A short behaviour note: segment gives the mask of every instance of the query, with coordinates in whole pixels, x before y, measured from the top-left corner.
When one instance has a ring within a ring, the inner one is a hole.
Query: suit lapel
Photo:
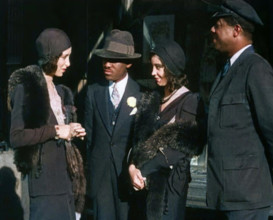
[[[241,64],[241,60],[243,60],[245,56],[251,53],[254,53],[254,48],[251,46],[245,50],[238,58],[229,69],[225,77],[221,80],[220,81],[221,75],[222,74],[218,74],[215,80],[211,89],[210,96],[210,98],[213,94],[215,92],[222,89],[232,78],[232,77],[234,73],[233,69],[234,70]]]
[[[99,111],[100,115],[101,118],[109,134],[110,136],[111,134],[111,130],[109,126],[110,126],[109,112],[108,101],[109,103],[108,97],[108,93],[107,95],[108,90],[108,86],[105,86],[107,85],[99,87],[99,88],[95,93],[94,95],[98,111]]]
[[[210,93],[210,97],[211,97],[214,91],[218,85],[220,81],[221,75],[219,72],[212,86]]]

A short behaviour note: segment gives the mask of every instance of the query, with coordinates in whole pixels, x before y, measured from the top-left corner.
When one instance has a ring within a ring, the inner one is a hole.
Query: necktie
[[[117,89],[116,84],[116,82],[113,87],[113,90],[111,96],[111,100],[115,109],[118,107],[120,100],[120,96]]]
[[[221,79],[225,76],[228,71],[230,67],[230,60],[228,59],[223,68],[221,72]]]

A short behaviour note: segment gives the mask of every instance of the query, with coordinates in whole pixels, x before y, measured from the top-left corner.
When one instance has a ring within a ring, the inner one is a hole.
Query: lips
[[[108,75],[112,73],[110,70],[104,70],[104,74]]]

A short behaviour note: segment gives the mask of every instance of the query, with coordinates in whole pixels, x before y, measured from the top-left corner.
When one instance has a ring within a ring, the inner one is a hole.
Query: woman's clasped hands
[[[131,182],[133,186],[134,190],[139,191],[137,190],[142,190],[145,186],[145,184],[146,178],[142,176],[141,172],[140,170],[136,168],[134,164],[131,164],[129,167],[129,171]]]
[[[67,125],[55,125],[56,135],[57,140],[58,138],[70,141],[71,139],[75,138],[79,138],[83,140],[83,139],[86,134],[85,130],[81,125],[80,123],[71,123]]]

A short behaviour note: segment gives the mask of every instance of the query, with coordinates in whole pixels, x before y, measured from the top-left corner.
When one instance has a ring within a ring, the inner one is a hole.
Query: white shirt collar
[[[116,87],[120,96],[120,98],[121,100],[125,91],[126,86],[128,81],[128,72],[125,77],[121,80],[116,83],[115,82],[111,81],[109,81],[109,92],[110,96],[111,96],[113,89],[114,85],[116,84]]]
[[[248,47],[253,46],[250,44],[246,46],[241,49],[234,54],[230,59],[230,67],[238,58]]]

